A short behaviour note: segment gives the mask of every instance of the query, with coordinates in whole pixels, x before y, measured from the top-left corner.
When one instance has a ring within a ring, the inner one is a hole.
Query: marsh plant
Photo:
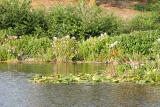
[[[54,52],[53,50],[56,59],[59,63],[59,61],[63,61],[65,62],[73,59],[73,58],[77,52],[78,47],[78,43],[76,39],[73,37],[71,37],[67,35],[68,36],[66,36],[62,38],[58,38],[54,37],[53,43],[52,45]]]
[[[102,34],[101,36],[97,37],[91,37],[85,41],[82,42],[79,47],[78,51],[78,55],[84,59],[82,60],[93,61],[102,61],[108,57],[109,45],[109,38],[107,34]]]
[[[47,53],[49,48],[51,48],[51,40],[50,40],[47,38],[40,38],[40,39],[35,37],[23,36],[22,38],[18,39],[9,40],[8,42],[2,45],[4,49],[6,49],[8,53],[10,53],[13,57],[14,55],[14,58],[21,60],[25,60],[27,58],[39,58],[37,57],[41,58],[42,56],[43,55]]]

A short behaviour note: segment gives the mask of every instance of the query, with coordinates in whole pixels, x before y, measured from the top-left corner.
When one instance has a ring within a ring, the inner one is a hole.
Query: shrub
[[[87,38],[96,36],[101,34],[106,33],[109,35],[115,35],[121,33],[120,29],[122,29],[119,27],[122,27],[120,21],[121,23],[121,20],[117,18],[117,17],[110,13],[109,13],[102,9],[96,7],[90,8],[83,7],[81,10],[81,14],[80,14],[82,17],[82,28],[81,35],[84,37],[81,37],[87,39]]]
[[[123,48],[124,53],[128,54],[139,53],[145,55],[149,55],[151,53],[151,49],[154,42],[159,38],[160,38],[160,34],[159,30],[154,30],[150,31],[139,31],[133,32],[129,34],[122,34],[118,37],[111,38],[115,40],[113,41],[119,41],[120,43],[120,45],[119,45],[122,50]]]
[[[70,6],[64,7],[66,6],[55,6],[52,10],[48,16],[49,29],[48,32],[51,38],[54,37],[58,37],[66,35],[74,36],[79,33],[80,28],[81,24],[80,25],[81,20],[78,14],[77,13],[76,8],[74,8]]]
[[[139,4],[135,5],[134,9],[141,11],[159,11],[160,9],[160,1],[156,0],[158,1],[155,3],[149,2],[145,5]]]
[[[45,30],[47,30],[46,20],[45,20],[44,16],[44,12],[42,11],[36,10],[32,10],[30,4],[30,0],[2,0],[0,6],[0,29],[11,29],[13,33],[14,34],[20,36],[26,34],[31,34],[35,32],[37,28]]]
[[[66,36],[62,38],[58,38],[58,39],[56,38],[54,39],[53,44],[54,55],[55,55],[57,61],[65,61],[72,60],[72,57],[73,59],[77,51],[78,43],[73,36],[72,38],[68,36]]]
[[[158,38],[152,45],[152,52],[154,52],[150,55],[152,55],[152,58],[158,58],[159,60],[160,56],[160,38]]]
[[[79,47],[78,52],[78,56],[81,57],[79,58],[84,60],[87,61],[103,61],[107,59],[108,58],[109,48],[109,37],[105,34],[99,37],[92,37],[88,39],[87,40],[82,42]]]
[[[52,47],[48,47],[50,48],[47,48],[45,53],[38,55],[38,58],[42,60],[43,61],[47,61],[48,62],[53,61],[55,57],[54,53],[54,49]]]
[[[158,52],[159,46],[155,41],[160,40],[157,38],[160,38],[160,34],[159,30],[153,30],[149,31],[139,31],[133,32],[129,34],[121,34],[120,36],[108,37],[107,35],[103,35],[99,37],[92,37],[81,43],[80,44],[78,51],[78,55],[77,55],[79,59],[87,61],[103,61],[112,60],[127,61],[130,59],[132,60],[141,61],[142,59],[151,58],[152,58],[159,54]]]
[[[7,36],[6,31],[7,30],[0,30],[0,45],[2,45],[5,40],[6,36]]]
[[[112,34],[116,34],[120,32],[119,28],[120,26],[121,25],[119,20],[113,15],[109,14],[105,12],[101,9],[97,7],[93,7],[77,6],[78,7],[70,6],[55,6],[48,16],[49,24],[48,23],[49,28],[48,32],[51,38],[55,36],[58,37],[62,35],[68,35],[76,37],[78,39],[82,39],[80,38],[86,39],[92,36],[95,36],[100,35],[100,34],[105,32],[110,35]]]
[[[20,39],[14,40],[9,41],[7,44],[5,44],[9,50],[13,53],[14,53],[15,57],[18,57],[16,58],[21,57],[22,59],[25,58],[35,58],[39,57],[39,58],[44,54],[46,54],[48,48],[51,48],[51,40],[50,40],[47,38],[38,38],[25,36]]]
[[[127,28],[128,31],[126,32],[138,31],[142,31],[151,30],[158,29],[158,25],[160,24],[158,21],[158,17],[159,15],[155,13],[154,13],[150,15],[144,14],[138,15],[129,22]]]
[[[7,49],[2,46],[0,46],[0,61],[4,61],[7,60],[8,56],[8,52]]]

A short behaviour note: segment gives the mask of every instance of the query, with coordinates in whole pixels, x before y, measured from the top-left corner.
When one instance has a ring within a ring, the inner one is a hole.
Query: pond
[[[88,73],[106,69],[106,65],[100,64],[9,64],[1,63],[0,66],[0,107],[160,107],[160,86],[142,85],[125,83],[121,84],[109,84],[105,83],[93,84],[72,84],[68,85],[64,84],[34,84],[28,81],[33,75],[37,74],[42,74],[46,75],[54,73],[63,73],[65,74],[70,72],[74,73],[81,72],[88,72]]]

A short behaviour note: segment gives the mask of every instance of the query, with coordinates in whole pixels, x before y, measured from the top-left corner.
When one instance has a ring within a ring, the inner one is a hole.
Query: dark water
[[[72,84],[68,85],[62,84],[58,85],[48,84],[33,84],[28,81],[29,78],[36,73],[45,74],[49,74],[53,73],[60,69],[63,73],[67,73],[71,70],[71,72],[78,72],[83,71],[89,72],[99,70],[103,70],[107,67],[105,65],[93,64],[80,64],[76,65],[69,64],[67,67],[66,64],[58,64],[60,65],[52,64],[14,64],[10,65],[4,64],[0,64],[0,107],[160,107],[160,87],[158,86],[127,84]]]

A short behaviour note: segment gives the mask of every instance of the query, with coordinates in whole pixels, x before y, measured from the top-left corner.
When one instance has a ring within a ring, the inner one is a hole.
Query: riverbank
[[[72,37],[68,36],[61,38],[56,38],[55,36],[54,40],[45,37],[41,38],[26,36],[21,37],[23,38],[18,39],[8,40],[8,36],[1,40],[6,40],[1,44],[0,49],[0,59],[1,61],[12,62],[18,62],[16,61],[23,62],[73,62],[82,63],[80,62],[87,63],[93,62],[98,63],[103,63],[118,62],[122,63],[129,62],[143,62],[146,60],[155,60],[158,56],[160,51],[156,49],[158,48],[159,50],[159,41],[160,35],[159,30],[150,30],[148,31],[143,31],[133,32],[129,34],[122,34],[118,36],[111,36],[111,37],[106,34],[101,34],[101,36],[97,37],[91,37],[87,40],[79,41]]]

